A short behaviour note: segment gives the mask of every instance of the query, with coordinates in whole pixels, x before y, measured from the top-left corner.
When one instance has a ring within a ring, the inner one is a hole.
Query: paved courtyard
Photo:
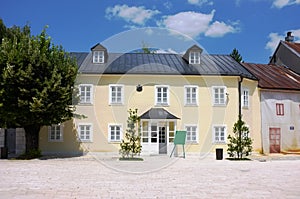
[[[256,158],[252,161],[239,161],[217,160],[212,156],[203,157],[197,156],[187,156],[185,159],[181,158],[170,158],[166,156],[145,156],[143,162],[136,162],[118,161],[117,157],[107,156],[88,155],[83,157],[63,158],[50,158],[43,160],[30,160],[26,161],[12,160],[0,160],[0,198],[122,198],[300,198],[300,158],[287,158],[273,157]]]

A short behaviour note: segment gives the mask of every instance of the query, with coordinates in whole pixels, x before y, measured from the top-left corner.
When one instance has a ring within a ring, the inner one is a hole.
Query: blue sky
[[[45,25],[49,26],[47,31],[55,44],[63,46],[67,52],[88,52],[92,46],[98,43],[104,44],[110,52],[121,51],[129,51],[139,47],[144,43],[150,47],[158,48],[168,52],[177,52],[182,53],[186,48],[195,43],[201,46],[209,54],[230,54],[233,49],[237,47],[245,62],[262,63],[267,63],[271,55],[278,44],[279,40],[284,40],[287,31],[292,31],[296,42],[300,42],[300,0],[169,0],[141,0],[137,1],[129,0],[90,0],[86,1],[78,0],[28,0],[24,1],[14,0],[0,0],[0,16],[8,28],[14,25],[23,26],[28,22],[34,35],[39,34]]]

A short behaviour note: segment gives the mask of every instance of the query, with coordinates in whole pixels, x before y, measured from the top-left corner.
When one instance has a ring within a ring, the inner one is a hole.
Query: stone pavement
[[[140,162],[119,161],[115,156],[87,155],[82,157],[64,158],[52,158],[41,160],[36,159],[27,161],[13,160],[0,160],[0,198],[73,198],[300,198],[300,157],[290,156],[253,157],[254,161],[239,161],[217,160],[212,156],[201,157],[196,155],[183,158],[163,156],[144,156],[144,161]]]

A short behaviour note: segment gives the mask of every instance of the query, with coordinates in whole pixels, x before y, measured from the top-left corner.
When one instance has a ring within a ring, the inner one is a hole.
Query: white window
[[[214,126],[213,129],[213,142],[216,143],[226,143],[226,127],[224,126]]]
[[[94,51],[93,54],[93,63],[104,63],[104,51]]]
[[[147,121],[143,121],[141,124],[141,128],[142,132],[141,134],[142,142],[144,143],[148,143],[149,141],[149,122]]]
[[[249,106],[249,90],[244,88],[243,90],[242,88],[242,97],[241,95],[242,103],[242,107],[244,108],[248,108]]]
[[[192,142],[196,143],[198,142],[198,138],[197,125],[185,125],[186,133],[187,133],[186,137],[186,141],[188,142]]]
[[[197,105],[198,99],[198,87],[196,86],[185,86],[185,105]]]
[[[169,105],[169,87],[167,86],[156,86],[155,99],[156,105]]]
[[[52,125],[48,127],[48,137],[50,142],[62,142],[63,140],[63,125]]]
[[[216,105],[226,105],[226,87],[222,86],[220,87],[213,87],[213,104]]]
[[[79,124],[78,127],[78,135],[79,141],[86,142],[92,142],[92,135],[93,133],[92,124]]]
[[[120,85],[114,84],[113,85],[109,85],[109,91],[110,95],[109,102],[111,104],[123,104],[124,89],[124,85]]]
[[[109,126],[108,141],[111,142],[120,142],[122,138],[122,125],[120,125],[110,124]]]
[[[82,104],[92,104],[93,96],[93,85],[89,84],[83,84],[79,85],[80,102]]]
[[[192,64],[200,64],[200,52],[192,51],[191,51],[189,55],[189,63]]]

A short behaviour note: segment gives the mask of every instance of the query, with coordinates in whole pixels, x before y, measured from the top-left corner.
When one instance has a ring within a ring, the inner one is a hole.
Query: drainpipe
[[[239,105],[238,109],[239,111],[239,115],[238,113],[239,119],[242,115],[241,110],[241,93],[242,93],[241,89],[241,85],[243,81],[243,77],[241,76],[239,77],[238,86],[238,92],[239,96],[238,97],[239,101]]]

